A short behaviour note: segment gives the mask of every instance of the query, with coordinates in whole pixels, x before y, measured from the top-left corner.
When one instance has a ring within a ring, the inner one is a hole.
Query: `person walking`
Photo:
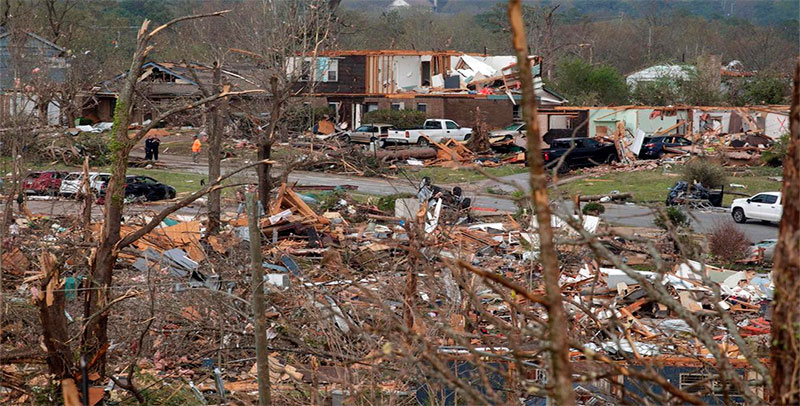
[[[201,150],[201,145],[202,145],[197,135],[193,136],[194,141],[192,145],[192,159],[194,163],[198,163],[199,161],[199,157]]]

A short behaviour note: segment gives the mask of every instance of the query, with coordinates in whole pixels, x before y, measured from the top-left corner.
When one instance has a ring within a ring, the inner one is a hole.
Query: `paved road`
[[[653,227],[653,210],[648,207],[629,205],[605,204],[606,212],[601,216],[607,221],[613,224],[638,227]],[[708,233],[720,222],[732,221],[729,211],[722,209],[711,211],[699,211],[695,210],[690,212],[692,219],[692,226],[694,230],[703,233]],[[778,228],[777,224],[755,222],[751,221],[745,224],[735,224],[747,237],[752,242],[757,242],[766,239],[778,238]]]
[[[317,172],[295,171],[289,175],[289,181],[304,185],[319,185],[334,186],[347,184],[357,186],[360,193],[383,195],[398,193],[416,193],[416,184],[406,179],[388,179],[347,176]],[[651,208],[634,205],[607,204],[605,214],[601,217],[613,224],[637,227],[653,227],[653,212]],[[486,182],[492,185],[500,185],[495,181],[482,181],[473,184],[462,186],[473,199],[473,206],[515,212],[517,207],[514,201],[506,197],[475,193],[480,190],[485,190]],[[33,212],[45,214],[74,214],[80,210],[80,205],[74,202],[30,201],[29,206]],[[692,211],[693,226],[696,231],[705,233],[710,231],[717,222],[730,220],[730,216],[727,212],[709,211]],[[736,224],[752,242],[770,238],[777,238],[778,230],[777,225],[753,222],[742,225]],[[185,171],[203,174],[207,171],[204,163],[194,164],[189,157],[164,155],[164,162],[173,170]],[[126,214],[160,210],[165,205],[151,204],[146,206],[132,205],[126,209]],[[202,213],[204,209],[202,202],[180,210],[178,214],[192,216]],[[515,183],[527,188],[527,174],[518,174],[505,177],[501,180]],[[238,167],[243,161],[225,160],[223,164],[223,172]],[[100,218],[102,214],[99,207],[94,207],[93,216]],[[255,178],[254,171],[248,171],[246,176]]]

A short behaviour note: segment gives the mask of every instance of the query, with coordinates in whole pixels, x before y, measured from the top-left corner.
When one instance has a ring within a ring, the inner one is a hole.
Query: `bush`
[[[775,167],[782,166],[784,158],[787,152],[787,147],[789,140],[789,134],[787,133],[782,135],[778,141],[769,148],[763,152],[761,156],[761,160],[766,164]]]
[[[397,193],[399,194],[394,194],[383,196],[379,198],[376,205],[380,210],[391,213],[393,215],[395,208],[395,201],[398,199],[411,198],[416,196],[414,194],[406,193]]]
[[[666,230],[670,229],[670,225],[675,228],[688,228],[691,224],[691,220],[680,208],[673,206],[665,208],[667,209],[663,212],[658,212],[653,221],[654,225],[659,228]]]
[[[731,220],[722,222],[718,222],[711,231],[708,236],[709,247],[711,252],[715,257],[724,262],[729,264],[744,258],[748,255],[751,243],[746,236]]]
[[[427,116],[425,112],[414,110],[375,110],[365,114],[362,120],[363,123],[373,124],[378,123],[385,123],[390,124],[399,129],[418,127],[422,126]]]
[[[605,207],[601,203],[595,202],[590,202],[585,204],[581,212],[585,215],[592,215],[596,216],[605,212]]]
[[[689,160],[683,167],[682,170],[683,179],[691,185],[695,182],[701,183],[706,188],[717,188],[721,187],[726,183],[727,177],[725,169],[720,165],[705,159],[696,159]]]

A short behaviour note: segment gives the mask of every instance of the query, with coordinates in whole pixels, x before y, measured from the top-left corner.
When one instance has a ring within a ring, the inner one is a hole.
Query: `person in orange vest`
[[[197,135],[193,136],[194,141],[192,145],[192,158],[193,162],[198,163],[199,161],[199,155],[201,151],[201,143]]]

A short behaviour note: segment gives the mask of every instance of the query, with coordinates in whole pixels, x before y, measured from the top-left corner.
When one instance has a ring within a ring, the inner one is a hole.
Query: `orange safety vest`
[[[193,142],[192,147],[192,152],[200,152],[201,148],[201,143],[199,139],[197,139]]]

